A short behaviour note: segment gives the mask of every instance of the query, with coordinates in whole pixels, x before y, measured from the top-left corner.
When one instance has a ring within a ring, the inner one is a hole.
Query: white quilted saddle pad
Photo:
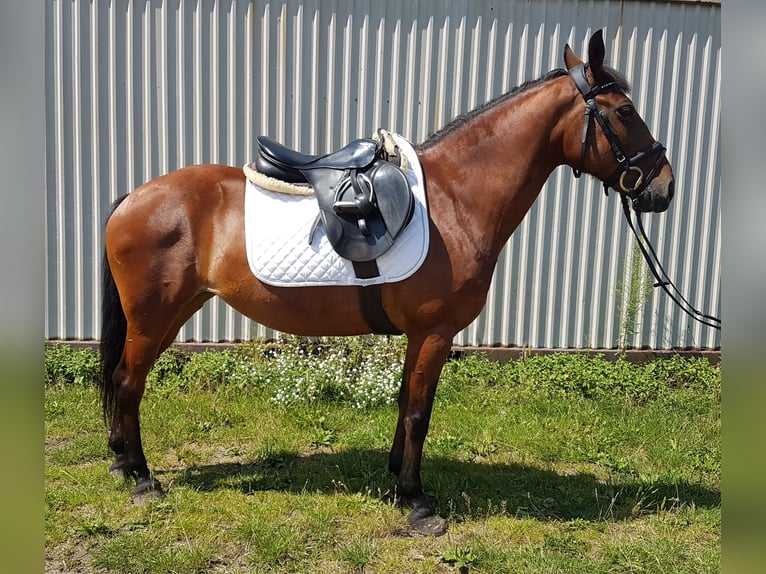
[[[356,277],[351,262],[340,257],[333,249],[326,237],[323,226],[318,226],[311,245],[308,241],[309,231],[319,211],[315,196],[291,195],[264,190],[247,179],[245,200],[245,235],[247,256],[251,270],[261,282],[277,286],[335,286],[364,285],[401,281],[413,274],[421,265],[427,255],[429,238],[428,213],[423,174],[415,151],[410,143],[399,134],[392,134],[401,154],[406,158],[408,167],[405,173],[414,195],[415,203],[412,219],[391,248],[377,260],[380,276],[361,280]]]

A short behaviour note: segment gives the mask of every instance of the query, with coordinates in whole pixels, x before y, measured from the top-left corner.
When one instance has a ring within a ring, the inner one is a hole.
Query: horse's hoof
[[[420,534],[431,536],[440,536],[446,533],[448,529],[448,525],[446,520],[436,514],[434,510],[430,508],[420,507],[412,510],[409,515],[407,521],[410,527]]]
[[[155,500],[160,498],[165,494],[159,481],[152,478],[139,481],[136,486],[131,492],[131,500],[134,505],[140,506],[151,500]]]

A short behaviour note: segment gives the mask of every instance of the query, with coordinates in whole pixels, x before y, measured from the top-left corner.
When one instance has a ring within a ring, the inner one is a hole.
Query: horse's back
[[[214,164],[201,164],[184,167],[146,182],[133,190],[115,210],[107,223],[107,237],[111,228],[127,226],[140,227],[146,231],[160,231],[167,226],[176,227],[184,221],[192,224],[194,219],[207,220],[211,214],[211,210],[215,210],[224,204],[242,200],[244,196],[244,175],[240,169],[229,166]]]
[[[139,197],[144,200],[150,195],[156,200],[164,199],[159,196],[165,196],[177,194],[201,193],[202,197],[209,196],[213,187],[244,187],[244,174],[240,168],[218,164],[197,164],[187,166],[157,177],[139,186],[129,194],[129,197]]]

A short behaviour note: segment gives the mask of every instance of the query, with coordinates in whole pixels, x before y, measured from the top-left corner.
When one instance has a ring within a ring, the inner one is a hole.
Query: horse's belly
[[[253,277],[254,287],[239,293],[217,293],[229,304],[238,311],[260,324],[279,331],[304,336],[344,336],[365,334],[371,332],[369,327],[361,316],[358,296],[356,287],[272,287],[259,282]]]

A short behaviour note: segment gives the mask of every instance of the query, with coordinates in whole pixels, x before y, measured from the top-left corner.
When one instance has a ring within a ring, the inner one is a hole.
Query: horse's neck
[[[493,265],[502,248],[534,202],[544,183],[555,167],[565,162],[560,125],[566,114],[566,91],[545,89],[544,85],[518,95],[489,109],[422,151],[421,156],[428,184],[429,203],[434,204],[433,217],[443,219],[442,223],[451,227],[450,220],[457,222],[465,241],[473,243],[478,257],[487,257]]]

